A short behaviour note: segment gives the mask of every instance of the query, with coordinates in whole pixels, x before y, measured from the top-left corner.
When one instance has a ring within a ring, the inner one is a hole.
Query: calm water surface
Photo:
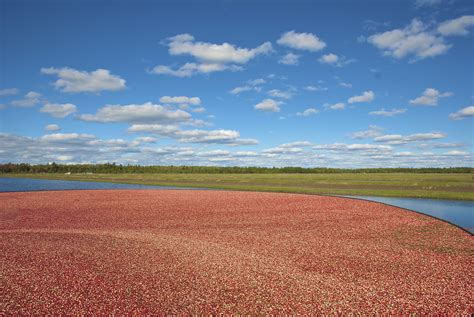
[[[388,204],[416,211],[436,217],[450,222],[468,230],[469,232],[474,233],[474,202],[470,201],[446,200],[411,198],[373,197],[375,196],[344,196],[346,197],[359,198]]]
[[[466,229],[474,234],[474,202],[466,201],[425,199],[411,198],[397,198],[366,196],[341,196],[346,197],[359,198],[388,204],[416,211],[443,219]],[[0,192],[34,191],[47,190],[76,190],[99,189],[197,189],[195,188],[172,187],[166,186],[154,186],[131,184],[121,184],[102,182],[67,181],[59,180],[32,179],[22,178],[0,178]]]
[[[155,186],[132,184],[123,184],[103,182],[66,181],[60,180],[33,179],[23,178],[0,178],[0,192],[36,191],[53,190],[82,190],[105,189],[186,189],[181,187]]]

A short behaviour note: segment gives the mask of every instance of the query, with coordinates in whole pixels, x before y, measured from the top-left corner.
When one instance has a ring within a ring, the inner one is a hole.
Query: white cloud
[[[242,145],[254,145],[258,143],[258,141],[254,139],[241,139],[239,131],[231,130],[225,130],[222,129],[218,130],[190,130],[178,131],[176,135],[179,142],[192,143],[205,143],[224,144],[233,146]]]
[[[11,104],[18,107],[32,107],[39,103],[40,101],[41,94],[33,91],[30,91],[25,95],[23,99],[17,100],[12,101]]]
[[[342,67],[355,61],[354,59],[348,59],[344,56],[339,56],[335,54],[331,53],[323,55],[317,60],[322,64],[326,64],[338,67]]]
[[[175,96],[164,96],[160,98],[160,102],[162,103],[169,104],[176,104],[195,105],[200,105],[201,101],[199,97],[176,96]]]
[[[268,112],[279,112],[280,110],[280,106],[281,102],[276,101],[272,99],[266,99],[261,102],[255,105],[254,108],[257,110]]]
[[[19,93],[19,90],[16,88],[7,88],[5,89],[1,89],[0,92],[0,97],[2,96],[15,95]]]
[[[403,136],[398,134],[384,135],[373,138],[375,142],[381,142],[389,144],[394,145],[404,144],[412,142],[425,141],[444,138],[447,136],[445,133],[437,132],[433,132],[429,133],[420,133]]]
[[[369,126],[369,129],[365,130],[357,131],[350,134],[350,137],[354,139],[361,139],[372,138],[380,136],[382,134],[383,128],[373,125]]]
[[[73,159],[75,157],[71,155],[58,155],[60,156],[56,156],[56,160],[63,161],[69,161]]]
[[[293,91],[283,91],[276,89],[272,89],[267,92],[269,96],[276,98],[289,99],[291,99],[293,96]]]
[[[3,104],[0,104],[0,110],[4,109],[7,107]]]
[[[252,86],[256,86],[261,85],[266,83],[266,80],[262,78],[259,78],[255,79],[247,81],[248,84]]]
[[[317,145],[312,148],[318,150],[341,151],[366,151],[370,153],[372,151],[382,152],[386,152],[391,151],[392,147],[387,145],[367,144],[351,144],[339,143],[335,143],[333,144]]]
[[[319,62],[322,63],[329,64],[333,64],[338,62],[339,58],[336,54],[330,53],[325,55],[324,55],[319,58]]]
[[[187,143],[198,143],[221,144],[232,146],[245,145],[253,145],[258,143],[258,141],[254,139],[242,139],[239,132],[234,130],[226,130],[222,129],[216,130],[181,130],[175,125],[145,124],[134,124],[127,130],[131,132],[150,133],[173,138],[180,142]]]
[[[367,41],[371,44],[382,50],[383,54],[397,59],[401,59],[412,55],[411,61],[415,61],[429,57],[432,57],[446,53],[450,49],[451,45],[445,43],[444,38],[432,32],[426,31],[427,27],[421,21],[414,19],[408,26],[402,29],[396,29],[381,33],[375,34],[369,37]]]
[[[273,51],[272,46],[270,42],[266,42],[252,49],[240,48],[228,43],[216,44],[204,42],[196,42],[191,34],[182,34],[169,38],[167,44],[169,48],[169,55],[190,55],[196,59],[199,63],[187,63],[177,69],[173,69],[169,66],[161,65],[154,67],[150,73],[171,75],[178,77],[189,77],[198,73],[208,73],[227,70],[235,71],[243,69],[240,65],[245,64],[252,59],[260,55],[268,54]]]
[[[62,133],[56,133],[54,134],[48,134],[41,137],[42,142],[43,141],[54,142],[73,142],[96,139],[95,138],[95,136],[90,134],[67,133],[66,134]]]
[[[374,100],[375,99],[375,95],[373,91],[364,91],[362,95],[359,95],[351,97],[348,99],[348,103],[355,103],[366,102],[370,102]]]
[[[68,103],[64,104],[59,104],[47,103],[43,105],[43,106],[39,111],[43,113],[46,113],[56,118],[63,118],[75,112],[76,112],[76,106],[73,104]]]
[[[190,110],[191,112],[196,113],[202,113],[206,112],[206,109],[203,107],[197,107],[199,108],[194,108]]]
[[[306,147],[311,146],[314,144],[308,141],[295,141],[293,142],[287,143],[279,145],[278,147],[283,148],[287,148],[302,147]]]
[[[190,77],[198,73],[204,73],[204,74],[229,70],[232,71],[239,71],[243,69],[241,66],[235,65],[231,65],[212,63],[204,63],[200,64],[192,63],[187,63],[177,69],[174,69],[168,66],[160,65],[153,68],[150,72],[154,74],[162,74],[169,75],[177,77]]]
[[[65,162],[78,164],[116,162],[120,164],[161,165],[210,165],[233,166],[292,166],[296,162],[303,167],[312,167],[316,166],[352,168],[357,167],[420,167],[471,166],[474,158],[467,150],[451,149],[444,153],[422,152],[414,152],[420,143],[412,144],[410,151],[394,152],[390,145],[362,143],[350,144],[341,143],[325,144],[314,144],[308,141],[299,141],[283,144],[273,148],[260,151],[237,151],[225,150],[218,146],[246,145],[243,143],[251,143],[255,144],[256,140],[246,139],[234,139],[239,133],[229,132],[215,132],[199,130],[200,132],[190,132],[186,135],[198,136],[197,145],[180,146],[173,144],[161,147],[154,143],[157,139],[152,136],[143,136],[130,141],[119,139],[98,139],[93,136],[72,133],[63,135],[34,138],[0,133],[0,143],[2,147],[0,154],[0,162],[28,162],[36,164],[62,160]],[[438,143],[430,142],[430,149]],[[209,144],[212,148],[206,149]]]
[[[425,7],[438,5],[443,1],[441,0],[416,0],[415,2],[415,6],[418,7]]]
[[[154,143],[158,140],[156,138],[152,137],[138,137],[137,139],[136,137],[134,141],[141,143]]]
[[[329,89],[326,87],[319,86],[313,85],[309,85],[304,88],[304,89],[308,91],[326,91]]]
[[[416,105],[436,106],[438,104],[438,100],[439,98],[448,97],[452,95],[452,93],[450,92],[441,93],[437,90],[433,88],[428,88],[423,92],[422,96],[421,96],[409,101],[411,104]]]
[[[57,131],[61,129],[59,125],[55,124],[48,124],[50,125],[46,125],[44,129],[47,131]]]
[[[445,155],[448,156],[460,156],[469,155],[469,153],[464,151],[454,150],[450,151],[447,152],[443,154]]]
[[[306,109],[302,112],[297,112],[296,115],[299,116],[309,116],[317,114],[320,111],[314,108],[309,108],[307,109]]]
[[[229,93],[234,94],[239,94],[243,92],[250,91],[255,91],[260,92],[262,88],[261,85],[265,84],[266,80],[262,78],[258,78],[256,79],[247,81],[247,84],[243,86],[236,87],[229,91]]]
[[[182,123],[190,121],[191,117],[189,113],[182,110],[169,110],[160,105],[153,104],[150,102],[139,105],[134,104],[128,105],[107,105],[101,108],[94,114],[87,114],[79,115],[78,119],[85,121],[96,122],[118,122],[141,123],[150,123],[169,124]]]
[[[340,84],[339,82],[339,86],[346,88],[352,88],[352,84],[350,83],[341,82]]]
[[[341,102],[334,104],[324,104],[324,106],[326,109],[337,110],[344,110],[345,108],[345,104]]]
[[[280,64],[289,65],[298,65],[299,63],[299,55],[291,53],[288,53],[280,58],[279,61]]]
[[[66,67],[62,68],[52,68],[42,68],[40,73],[51,75],[57,75],[59,79],[53,83],[55,88],[65,92],[77,93],[78,92],[90,92],[113,91],[122,90],[126,88],[125,84],[125,80],[116,75],[111,74],[109,70],[105,69],[98,69],[91,72],[81,71]]]
[[[193,36],[188,34],[182,34],[169,38],[169,53],[172,55],[190,55],[201,61],[213,64],[225,64],[229,63],[244,64],[259,55],[268,53],[272,51],[272,47],[270,42],[266,42],[259,46],[253,49],[239,48],[229,43],[215,44],[203,42],[195,42]]]
[[[283,34],[277,42],[280,45],[290,47],[294,49],[303,50],[313,51],[313,52],[321,50],[326,47],[326,43],[320,39],[314,34],[310,33],[298,33],[294,31],[290,31]]]
[[[289,154],[302,153],[304,150],[302,148],[292,147],[276,147],[272,148],[266,149],[262,151],[265,154]]]
[[[470,106],[463,108],[456,112],[449,115],[449,118],[453,120],[461,120],[470,117],[474,116],[474,105],[472,106]]]
[[[469,34],[468,28],[473,27],[474,25],[474,15],[470,15],[468,16],[464,16],[454,19],[445,21],[438,26],[438,32],[445,36],[464,36]]]
[[[382,108],[382,109],[375,111],[369,112],[370,115],[383,116],[388,117],[392,117],[401,114],[405,113],[407,110],[408,109],[403,109],[393,108],[390,110],[385,110],[385,108]]]
[[[234,94],[235,95],[239,94],[243,92],[254,90],[254,87],[250,86],[238,86],[240,87],[236,87],[229,91],[230,94]]]

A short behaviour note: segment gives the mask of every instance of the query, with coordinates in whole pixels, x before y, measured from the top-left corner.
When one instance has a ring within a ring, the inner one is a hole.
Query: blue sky
[[[0,1],[0,162],[122,163],[135,164],[367,167],[473,166],[473,59],[474,5],[469,1],[453,0],[371,1]]]

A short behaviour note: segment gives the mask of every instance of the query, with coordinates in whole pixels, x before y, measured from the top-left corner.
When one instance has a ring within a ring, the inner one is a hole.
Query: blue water
[[[465,229],[474,234],[474,202],[470,201],[446,200],[412,198],[373,197],[375,196],[343,196],[346,197],[359,198],[379,202],[388,204],[412,210],[448,221]]]
[[[66,181],[60,180],[31,179],[25,178],[0,178],[0,192],[36,191],[53,190],[82,190],[105,189],[185,189],[182,187],[155,186],[132,184],[124,184],[101,182]]]

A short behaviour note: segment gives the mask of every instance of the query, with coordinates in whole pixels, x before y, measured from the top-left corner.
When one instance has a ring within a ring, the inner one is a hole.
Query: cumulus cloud
[[[234,130],[226,130],[222,129],[216,130],[182,130],[176,125],[145,124],[134,124],[127,130],[130,132],[150,133],[173,138],[182,143],[198,143],[221,144],[232,146],[245,145],[253,145],[258,143],[258,141],[254,139],[242,139],[239,132]]]
[[[55,124],[48,124],[50,125],[46,125],[44,129],[47,131],[51,131],[51,132],[55,131],[59,131],[61,129],[59,125]]]
[[[344,110],[345,108],[345,104],[341,102],[334,104],[324,104],[324,106],[326,109],[335,110]]]
[[[385,108],[383,108],[381,109],[376,111],[372,111],[368,113],[371,115],[379,116],[392,117],[401,114],[405,113],[408,110],[406,109],[393,108],[390,110],[385,110]]]
[[[399,134],[392,134],[379,136],[374,138],[374,142],[381,142],[393,145],[397,145],[409,143],[413,142],[424,141],[439,139],[444,138],[447,136],[445,133],[437,132],[432,132],[428,133],[420,133],[408,135],[404,136]]]
[[[273,147],[275,148],[271,148],[263,150],[262,152],[266,154],[289,154],[302,153],[304,150],[302,148],[294,147]]]
[[[279,61],[280,64],[289,65],[298,65],[299,63],[299,55],[291,53],[288,53],[280,58]]]
[[[357,143],[353,144],[338,143],[328,144],[314,144],[308,141],[295,141],[259,151],[234,151],[220,149],[218,145],[239,145],[231,141],[237,134],[230,132],[214,132],[210,138],[215,138],[219,143],[213,143],[206,138],[198,140],[206,141],[193,146],[181,146],[175,145],[159,146],[155,144],[156,138],[149,136],[139,137],[131,141],[120,139],[98,139],[91,135],[71,134],[33,138],[0,133],[0,143],[2,147],[0,154],[0,162],[28,162],[35,164],[56,161],[71,163],[97,163],[116,162],[120,164],[163,165],[196,165],[249,166],[293,166],[297,161],[299,166],[307,167],[318,166],[351,168],[358,167],[396,167],[405,166],[409,167],[444,166],[470,166],[473,162],[473,157],[468,151],[454,150],[438,154],[430,152],[419,152],[409,151],[394,152],[390,145],[382,144]],[[202,146],[212,144],[214,148],[207,150]],[[209,134],[192,132],[192,136]],[[240,140],[236,142],[251,142]]]
[[[299,116],[305,116],[305,117],[317,114],[320,111],[314,108],[308,108],[306,109],[302,112],[297,112],[296,115]]]
[[[96,138],[95,136],[90,134],[68,133],[56,133],[54,134],[49,134],[45,135],[40,138],[43,141],[62,143],[78,142],[87,140],[91,140]]]
[[[293,96],[293,90],[283,91],[276,89],[272,89],[267,92],[269,96],[276,98],[289,99],[291,99]]]
[[[98,69],[91,72],[81,71],[66,67],[58,68],[51,67],[49,68],[42,68],[41,73],[49,75],[56,75],[59,79],[53,83],[54,87],[64,92],[76,93],[83,92],[92,92],[97,93],[103,91],[114,91],[126,89],[126,81],[119,76],[111,74],[109,70],[105,69]]]
[[[387,145],[367,144],[351,144],[339,143],[335,143],[333,144],[317,145],[313,147],[314,149],[319,150],[342,151],[381,151],[385,152],[393,150],[392,149],[392,147]]]
[[[260,92],[262,88],[261,85],[265,84],[266,80],[262,78],[256,78],[258,79],[249,80],[245,83],[247,84],[243,86],[236,87],[229,91],[229,93],[236,95],[247,91],[255,91]]]
[[[241,65],[245,64],[252,59],[260,55],[268,54],[273,51],[272,46],[270,42],[266,42],[252,49],[236,47],[235,45],[228,43],[216,44],[196,41],[192,35],[188,34],[181,34],[167,39],[168,51],[170,55],[189,55],[196,59],[199,63],[187,63],[177,69],[173,69],[169,66],[161,65],[157,66],[151,70],[152,73],[159,74],[166,74],[179,77],[189,77],[198,73],[208,73],[227,70],[237,71],[242,69]]]
[[[343,87],[344,88],[352,88],[352,84],[350,83],[341,82],[340,84],[339,82],[339,86]]]
[[[192,63],[187,63],[182,66],[176,69],[164,65],[160,65],[153,68],[150,72],[154,74],[160,74],[169,75],[177,77],[190,77],[198,73],[204,73],[204,74],[229,70],[232,71],[239,71],[243,69],[241,66],[235,65],[231,65],[212,63],[204,63],[200,64]]]
[[[254,109],[261,111],[268,112],[279,112],[280,110],[280,108],[281,102],[273,100],[274,99],[264,99],[264,100],[254,106]]]
[[[441,0],[416,0],[415,2],[415,6],[418,7],[426,7],[438,5],[443,1]]]
[[[15,95],[19,93],[19,89],[15,88],[8,88],[4,89],[0,89],[0,97],[3,96]]]
[[[262,78],[256,78],[258,79],[249,80],[248,83],[249,85],[256,86],[261,85],[266,83],[266,80]]]
[[[41,94],[33,91],[30,91],[25,95],[23,99],[17,100],[12,101],[11,104],[18,107],[32,107],[39,103],[40,101]]]
[[[438,32],[445,36],[464,36],[469,34],[468,28],[474,27],[474,15],[467,15],[469,16],[464,16],[454,19],[445,21],[438,26]]]
[[[469,153],[465,151],[453,150],[451,151],[447,151],[449,152],[444,153],[444,155],[449,156],[462,156],[469,155]]]
[[[188,105],[192,105],[196,106],[201,104],[201,99],[198,97],[177,96],[176,96],[164,96],[160,98],[160,102],[166,104],[173,104]]]
[[[408,26],[402,29],[396,29],[389,31],[372,35],[367,40],[369,43],[382,50],[383,54],[398,59],[402,59],[406,57],[411,57],[411,61],[415,61],[430,57],[438,56],[445,53],[450,49],[452,45],[446,44],[444,38],[431,31],[427,31],[427,26],[423,24],[420,20],[414,19]]]
[[[337,55],[332,53],[327,54],[323,55],[317,60],[322,64],[326,64],[338,67],[342,67],[355,61],[356,60],[351,59],[347,59],[346,57]]]
[[[63,118],[71,114],[76,112],[76,106],[73,104],[69,103],[63,104],[47,103],[43,105],[43,106],[39,111],[43,113],[46,113],[56,118]]]
[[[453,120],[461,120],[470,117],[474,116],[474,105],[472,106],[470,106],[463,108],[456,112],[449,115],[449,118]]]
[[[438,105],[438,102],[439,98],[442,98],[451,96],[453,94],[450,92],[440,93],[439,91],[433,88],[426,88],[422,95],[416,98],[409,101],[411,104],[415,105],[436,106]]]
[[[375,99],[375,95],[374,92],[369,90],[370,91],[365,91],[360,95],[353,96],[348,99],[348,103],[355,103],[366,102],[370,102],[374,100]]]
[[[135,104],[127,105],[107,105],[101,108],[94,114],[87,114],[79,115],[77,118],[84,121],[95,122],[101,122],[105,123],[110,122],[147,123],[170,124],[183,123],[191,120],[191,116],[188,112],[181,110],[170,110],[160,105],[153,104],[150,102],[139,105]]]
[[[243,92],[254,90],[255,90],[255,87],[250,86],[246,85],[248,86],[240,86],[236,87],[229,91],[230,95],[231,94],[237,95]]]
[[[294,31],[290,31],[285,33],[278,39],[277,43],[280,45],[286,46],[294,49],[311,51],[313,52],[321,50],[326,47],[326,43],[320,39],[314,34],[310,33],[298,33]]]
[[[277,147],[286,148],[301,147],[305,147],[312,146],[313,144],[312,142],[306,141],[295,141],[293,142],[281,144]]]
[[[188,34],[182,34],[169,38],[169,53],[172,55],[190,55],[201,61],[219,64],[233,63],[240,64],[244,64],[259,55],[268,53],[272,51],[272,47],[270,42],[266,42],[255,48],[251,49],[235,47],[234,45],[228,43],[216,44],[201,42],[195,42],[193,36]]]
[[[309,85],[304,88],[304,89],[308,91],[327,91],[328,89],[329,88],[315,85]]]
[[[374,138],[379,136],[382,134],[383,128],[382,128],[378,126],[373,125],[369,126],[369,129],[365,130],[357,131],[350,134],[350,137],[354,139],[359,139]]]

